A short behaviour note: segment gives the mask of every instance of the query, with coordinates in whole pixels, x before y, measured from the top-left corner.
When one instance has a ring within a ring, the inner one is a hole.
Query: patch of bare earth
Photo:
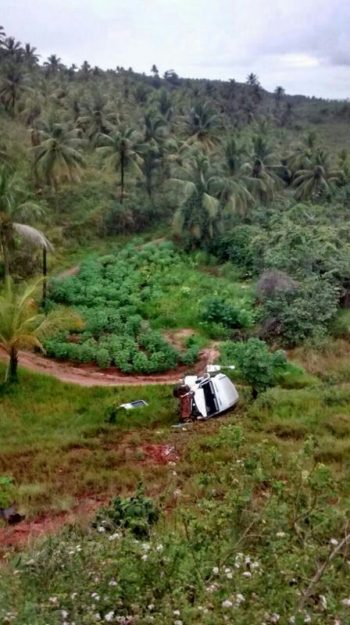
[[[131,385],[164,384],[176,384],[188,371],[188,366],[182,365],[173,370],[162,374],[140,375],[133,375],[123,374],[121,371],[114,367],[102,370],[93,365],[85,364],[78,365],[67,362],[57,362],[38,354],[21,351],[19,354],[19,360],[20,366],[35,372],[51,375],[61,381],[74,383],[83,386],[108,386]],[[216,343],[212,343],[210,347],[201,351],[199,360],[193,367],[193,372],[200,373],[205,369],[206,365],[215,362],[219,355],[219,351]],[[4,351],[0,350],[0,360],[7,361],[8,357]]]

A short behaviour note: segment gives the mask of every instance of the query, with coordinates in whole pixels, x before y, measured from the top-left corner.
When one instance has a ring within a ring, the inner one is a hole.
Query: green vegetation
[[[161,77],[154,64],[148,77],[120,67],[104,71],[87,63],[67,68],[54,53],[40,65],[35,48],[7,36],[0,26],[0,347],[11,357],[7,377],[15,379],[20,348],[44,348],[51,358],[145,374],[170,371],[179,365],[191,371],[204,345],[224,363],[237,365],[231,376],[239,386],[240,401],[233,414],[173,430],[178,408],[169,386],[79,387],[21,370],[20,383],[0,386],[0,508],[15,502],[31,521],[60,523],[68,512],[76,525],[34,544],[9,549],[6,541],[21,534],[0,526],[0,623],[24,625],[89,625],[100,623],[171,625],[234,623],[244,625],[313,623],[321,625],[348,623],[350,599],[348,593],[350,401],[349,378],[350,234],[349,103],[288,96],[280,85],[272,95],[263,89],[254,73],[244,83],[183,79],[170,69]],[[22,283],[43,272],[44,295]],[[145,399],[147,406],[128,411],[116,407],[135,399]],[[173,459],[156,456],[165,449]]]

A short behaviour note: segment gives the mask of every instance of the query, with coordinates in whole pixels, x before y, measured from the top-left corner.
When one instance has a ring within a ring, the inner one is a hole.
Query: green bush
[[[112,531],[118,527],[130,530],[137,538],[148,538],[151,528],[159,519],[159,510],[151,498],[145,496],[142,486],[139,486],[134,496],[125,498],[117,497],[112,501],[110,506],[98,513],[93,525],[97,527],[101,526],[105,529]]]
[[[311,337],[320,337],[326,333],[330,323],[336,314],[339,295],[339,289],[333,284],[326,280],[315,277],[311,277],[302,282],[293,290],[283,292],[279,291],[264,302],[264,314],[265,327],[273,327],[272,331],[267,330],[266,336],[276,334],[282,337],[288,344],[295,345]]]
[[[278,376],[286,368],[287,364],[286,356],[283,351],[270,352],[266,343],[258,338],[250,338],[248,341],[235,343],[231,342],[226,343],[222,346],[223,360],[235,365],[237,369],[237,373],[242,380],[251,386],[254,397],[271,386],[277,383]]]
[[[254,323],[254,316],[252,311],[236,306],[228,301],[224,298],[217,296],[208,299],[203,305],[203,309],[201,313],[202,320],[205,322],[212,322],[217,324],[221,324],[225,327],[230,328],[250,328]]]

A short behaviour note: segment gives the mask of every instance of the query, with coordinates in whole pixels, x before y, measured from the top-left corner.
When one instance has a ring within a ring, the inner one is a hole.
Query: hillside
[[[0,623],[24,625],[90,625],[107,622],[129,625],[295,624],[344,625],[348,622],[350,394],[349,390],[350,292],[350,155],[350,103],[287,95],[281,85],[269,94],[252,73],[244,83],[182,78],[173,69],[160,76],[155,64],[147,76],[119,66],[106,70],[88,65],[65,67],[55,53],[43,61],[32,44],[23,44],[0,29],[0,375]],[[174,429],[180,416],[171,385],[190,372],[199,374],[212,363],[236,366],[226,370],[241,395],[237,408],[208,421],[194,420]],[[4,512],[13,502],[25,519],[11,526]],[[118,405],[142,398],[148,405],[128,411]]]

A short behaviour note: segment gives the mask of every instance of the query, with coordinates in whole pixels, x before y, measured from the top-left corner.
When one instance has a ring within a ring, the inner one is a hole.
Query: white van
[[[221,367],[217,365],[209,365],[207,368],[207,373],[202,376],[189,375],[184,377],[181,385],[173,394],[180,399],[185,396],[191,401],[191,420],[206,420],[230,409],[238,402],[239,396],[236,388],[230,379],[224,374],[220,372]],[[217,373],[211,377],[210,373]],[[229,368],[234,369],[233,365]]]

